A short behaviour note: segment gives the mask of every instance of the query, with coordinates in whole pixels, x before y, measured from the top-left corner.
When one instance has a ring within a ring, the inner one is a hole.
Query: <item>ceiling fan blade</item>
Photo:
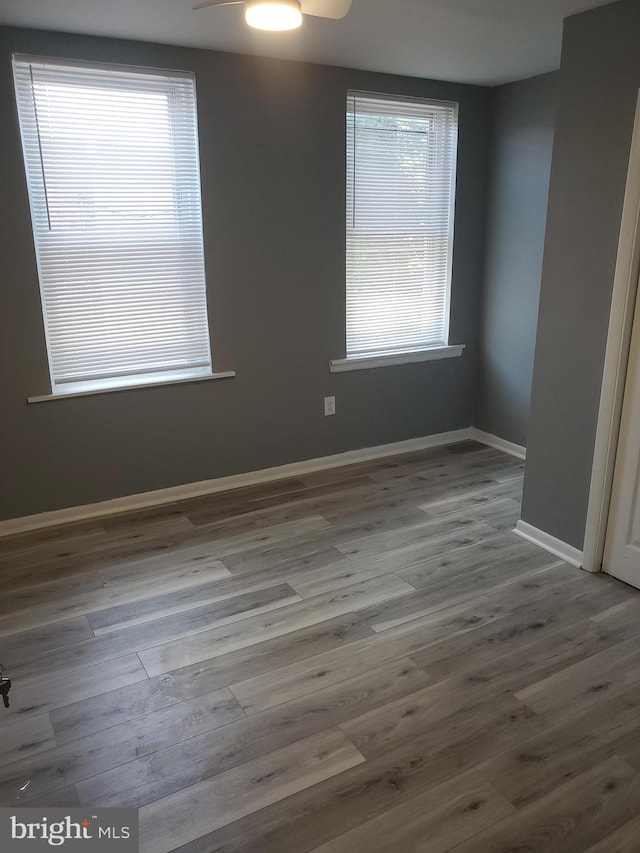
[[[209,7],[217,6],[230,5],[238,5],[242,4],[245,0],[203,0],[192,7],[195,10],[197,10]]]
[[[301,7],[304,14],[327,18],[338,19],[344,18],[348,13],[352,4],[352,0],[301,0]]]

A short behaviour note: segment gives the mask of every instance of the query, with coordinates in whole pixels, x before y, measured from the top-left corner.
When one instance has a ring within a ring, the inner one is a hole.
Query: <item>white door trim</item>
[[[594,572],[601,571],[611,494],[630,344],[632,324],[640,269],[640,91],[636,111],[619,239],[598,418],[583,551],[583,569]]]

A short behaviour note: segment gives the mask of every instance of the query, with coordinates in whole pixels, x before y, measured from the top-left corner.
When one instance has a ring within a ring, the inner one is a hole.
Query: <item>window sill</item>
[[[394,354],[334,359],[329,362],[330,372],[335,373],[392,366],[397,365],[458,357],[462,355],[465,345],[458,345],[442,346],[416,351]]]
[[[172,379],[168,378],[163,379],[155,378],[148,381],[139,381],[134,384],[116,385],[55,392],[47,395],[33,396],[26,398],[29,404],[62,399],[117,392],[123,392],[145,388],[183,384],[232,378],[236,377],[236,371],[225,371],[223,372],[209,373]]]

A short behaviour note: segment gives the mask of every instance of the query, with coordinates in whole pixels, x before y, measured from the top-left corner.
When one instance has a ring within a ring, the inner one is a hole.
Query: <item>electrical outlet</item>
[[[336,411],[336,400],[335,396],[324,397],[324,416],[331,416],[335,415]]]

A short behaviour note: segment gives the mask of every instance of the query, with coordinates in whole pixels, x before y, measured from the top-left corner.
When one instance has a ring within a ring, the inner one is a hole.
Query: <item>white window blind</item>
[[[408,352],[447,344],[448,332],[457,141],[457,104],[408,100],[350,92],[347,101],[347,333],[346,354],[352,358]]]
[[[203,251],[195,88],[192,74],[99,65],[14,56],[14,75],[30,200],[53,392],[203,375],[211,372]]]

